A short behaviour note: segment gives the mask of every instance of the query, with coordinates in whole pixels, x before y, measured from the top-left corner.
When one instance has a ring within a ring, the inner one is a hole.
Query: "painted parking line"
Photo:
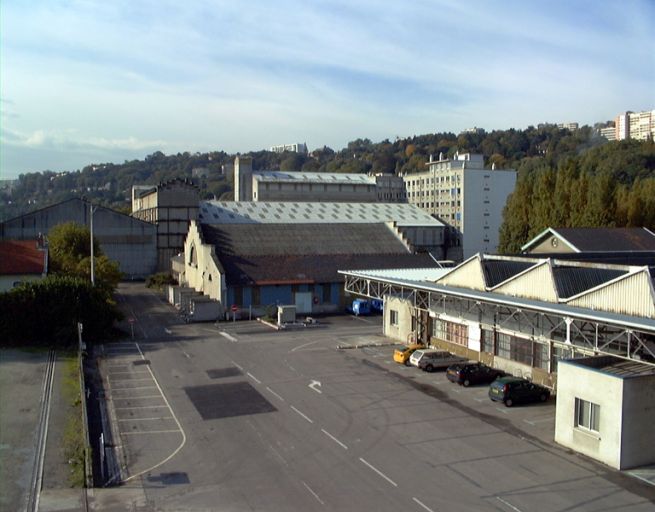
[[[396,487],[398,487],[398,484],[396,483],[386,475],[374,466],[368,462],[364,459],[360,457],[359,460],[391,484]]]
[[[156,431],[129,431],[121,432],[121,435],[139,435],[160,434],[175,433],[179,434],[181,430],[158,430]],[[136,475],[133,475],[124,481],[127,482],[135,477],[145,473],[151,470],[156,468],[154,467],[150,469],[142,472],[141,472]],[[157,467],[163,463],[161,463],[156,466]]]
[[[433,510],[423,503],[418,499],[416,497],[412,497],[413,501],[417,503],[419,505],[424,509],[429,512],[434,512]]]
[[[296,408],[292,405],[290,407],[298,414],[310,423],[314,423],[313,420]]]
[[[261,381],[254,376],[254,375],[249,372],[247,372],[247,375],[253,379],[253,380],[259,384],[261,384]]]
[[[145,421],[162,420],[173,419],[173,417],[171,416],[167,416],[165,417],[155,417],[139,418],[135,418],[119,419],[116,421],[120,422],[139,421]]]
[[[269,387],[267,385],[266,389],[277,398],[281,401],[283,402],[285,401],[284,398],[277,393]]]
[[[181,440],[178,446],[169,453],[160,461],[148,468],[140,471],[134,467],[135,472],[122,482],[129,481],[155,469],[168,461],[180,451],[186,442],[186,435],[150,367],[146,364],[144,370],[134,371],[128,370],[137,363],[148,363],[138,343],[131,343],[132,348],[125,348],[121,350],[104,350],[105,355],[108,359],[106,380],[108,388],[108,394],[115,406],[114,410],[117,415],[122,411],[142,411],[140,417],[115,417],[118,437],[137,435],[172,434],[181,435]],[[170,421],[174,421],[177,429],[171,429]],[[155,426],[153,430],[143,429],[147,425]],[[155,422],[170,422],[156,425]],[[129,429],[130,423],[133,428]]]
[[[219,334],[227,339],[232,342],[237,342],[238,340],[237,338],[231,335],[226,332],[222,331],[220,331]]]
[[[537,425],[536,424],[548,422],[553,422],[555,419],[554,415],[550,417],[541,419],[533,420],[531,420],[523,419],[524,422],[533,426]]]
[[[301,481],[304,486],[310,493],[321,505],[325,505],[325,504],[321,499],[316,492],[312,490],[310,486],[303,481]]]
[[[343,449],[348,450],[348,446],[343,443],[342,442],[327,431],[325,429],[321,429],[322,432],[336,443],[342,447]]]

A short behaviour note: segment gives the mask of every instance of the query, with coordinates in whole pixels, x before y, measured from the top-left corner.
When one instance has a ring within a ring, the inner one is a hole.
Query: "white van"
[[[428,349],[426,350],[418,350],[414,352],[410,358],[410,365],[412,365],[429,372],[439,369],[444,369],[453,364],[467,362],[468,359],[460,356],[454,355],[444,350]]]

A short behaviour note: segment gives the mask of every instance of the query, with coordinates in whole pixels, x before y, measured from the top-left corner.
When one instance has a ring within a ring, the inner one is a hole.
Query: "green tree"
[[[91,264],[90,232],[85,226],[72,222],[55,225],[50,231],[48,237],[48,245],[50,268],[53,273],[72,276],[90,280]],[[117,263],[108,259],[103,253],[97,241],[94,236],[93,246],[94,254],[94,277],[97,285],[104,288],[110,293],[115,289],[122,276]]]

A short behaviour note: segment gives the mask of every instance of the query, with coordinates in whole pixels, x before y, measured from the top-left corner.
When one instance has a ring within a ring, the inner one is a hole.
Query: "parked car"
[[[408,364],[409,358],[416,350],[424,348],[424,345],[419,343],[414,343],[412,344],[395,349],[393,357],[394,361],[401,364]]]
[[[492,401],[504,402],[505,406],[510,407],[514,404],[539,401],[544,402],[550,397],[550,390],[544,387],[531,382],[525,379],[514,377],[502,377],[490,383],[488,394]]]
[[[466,358],[452,354],[443,350],[417,350],[410,358],[410,364],[411,364],[425,371],[431,372],[440,369],[444,369],[456,363],[464,363],[468,361]]]
[[[417,367],[420,360],[425,357],[429,357],[429,356],[438,351],[435,349],[418,349],[412,353],[409,359],[409,365]]]
[[[453,365],[447,368],[446,372],[447,380],[467,387],[472,384],[488,384],[500,377],[504,376],[505,372],[490,367],[480,362],[473,362],[475,363],[459,364]]]

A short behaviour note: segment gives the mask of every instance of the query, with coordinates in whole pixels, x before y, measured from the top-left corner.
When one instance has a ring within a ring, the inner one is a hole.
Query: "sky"
[[[111,0],[1,0],[0,13],[0,180],[35,171],[74,171],[92,163],[119,163],[160,151],[166,153],[220,151],[231,153],[261,150],[277,144],[306,142],[310,150],[326,145],[338,151],[357,138],[386,139],[478,127],[488,130],[525,127],[543,122],[577,122],[590,125],[613,118],[623,111],[655,110],[655,2],[651,0],[598,1],[560,0],[529,2],[522,0],[414,0],[407,2],[380,0],[259,0],[239,1],[209,0]]]

